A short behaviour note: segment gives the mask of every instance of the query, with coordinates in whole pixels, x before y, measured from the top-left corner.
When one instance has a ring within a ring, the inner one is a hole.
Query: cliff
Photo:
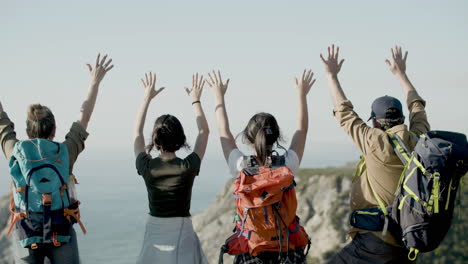
[[[6,236],[8,230],[9,224],[10,215],[9,208],[9,196],[4,197],[0,198],[0,263],[5,264],[14,264],[12,248],[11,246],[12,242],[10,238]]]
[[[349,204],[349,196],[351,179],[355,169],[348,167],[343,168],[307,169],[301,169],[296,178],[297,185],[298,209],[297,213],[301,219],[302,224],[313,241],[308,256],[308,264],[321,263],[339,249],[346,243],[346,232],[348,228]],[[217,263],[220,249],[226,238],[232,234],[234,211],[234,201],[232,195],[232,182],[229,182],[216,198],[210,207],[200,214],[193,218],[194,226],[201,241],[204,251],[211,263]],[[432,252],[419,255],[417,263],[448,264],[457,264],[468,263],[468,216],[464,211],[468,206],[468,193],[466,186],[457,196],[458,209],[456,209],[451,229],[447,236],[439,248],[439,256]],[[224,258],[225,263],[232,263],[232,258],[226,254]]]
[[[349,211],[349,194],[351,181],[349,176],[355,171],[351,168],[328,168],[324,169],[301,169],[296,177],[297,187],[298,209],[297,213],[301,220],[301,223],[307,231],[312,240],[312,245],[308,257],[309,263],[318,263],[341,247],[346,241],[346,234]],[[220,247],[228,236],[232,234],[234,211],[234,201],[232,195],[231,181],[225,187],[209,208],[202,213],[194,217],[194,226],[199,236],[206,255],[213,264],[217,261]],[[226,264],[231,258],[225,255]]]

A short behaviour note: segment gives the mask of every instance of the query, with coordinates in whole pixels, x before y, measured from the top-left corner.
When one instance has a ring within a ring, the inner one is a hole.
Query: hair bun
[[[46,117],[48,112],[47,111],[42,105],[38,104],[32,104],[34,105],[30,105],[28,113],[28,120],[33,121],[39,121],[45,118]]]

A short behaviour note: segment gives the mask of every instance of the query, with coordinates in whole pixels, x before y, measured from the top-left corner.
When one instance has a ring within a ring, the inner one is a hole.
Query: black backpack
[[[415,260],[419,252],[428,252],[436,249],[442,241],[450,228],[454,210],[456,194],[462,179],[468,171],[468,146],[466,136],[459,133],[440,131],[430,131],[420,136],[420,137],[411,155],[398,135],[388,134],[395,151],[405,166],[399,181],[394,201],[388,213],[389,221],[389,230],[396,238],[400,238],[405,247],[411,251],[407,257],[411,260]]]

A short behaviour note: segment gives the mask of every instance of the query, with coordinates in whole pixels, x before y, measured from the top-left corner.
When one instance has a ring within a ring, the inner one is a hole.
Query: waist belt
[[[351,212],[350,219],[350,225],[356,228],[372,231],[382,231],[385,229],[386,221],[386,217],[380,208],[376,208],[356,209]]]

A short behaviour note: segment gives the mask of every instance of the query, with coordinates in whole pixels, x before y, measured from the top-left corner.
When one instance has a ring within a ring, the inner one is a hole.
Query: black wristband
[[[193,104],[191,105],[197,104],[195,103],[200,103],[201,105],[201,102],[199,101],[195,101],[191,103]]]

